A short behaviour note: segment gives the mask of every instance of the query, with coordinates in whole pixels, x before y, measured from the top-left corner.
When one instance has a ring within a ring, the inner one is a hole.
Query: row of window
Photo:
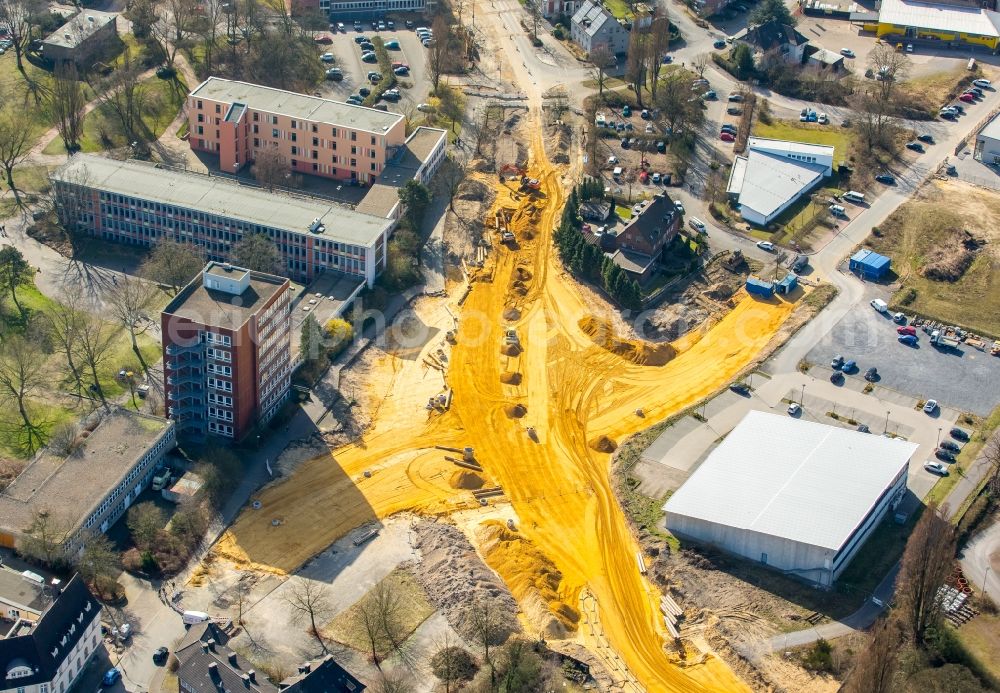
[[[234,431],[233,426],[213,421],[208,421],[208,430],[212,433],[232,438],[234,435]]]
[[[233,422],[234,418],[233,412],[230,410],[210,406],[208,409],[209,416],[224,421]]]
[[[232,369],[230,366],[220,365],[213,363],[208,363],[207,368],[208,372],[229,377],[233,376],[232,375]]]
[[[219,349],[207,348],[207,357],[227,362],[231,362],[231,352],[224,349]]]
[[[233,392],[233,382],[217,378],[209,377],[207,381],[208,387],[226,392]]]
[[[232,341],[230,336],[212,332],[207,330],[204,334],[204,341],[210,344],[216,344],[227,347],[232,346]]]
[[[208,401],[211,403],[217,404],[228,407],[233,407],[233,397],[219,394],[212,392],[208,392]]]

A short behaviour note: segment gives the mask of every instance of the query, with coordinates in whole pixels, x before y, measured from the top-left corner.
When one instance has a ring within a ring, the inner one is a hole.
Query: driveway
[[[1000,391],[1000,359],[965,345],[958,349],[943,351],[931,346],[928,336],[918,329],[919,341],[913,348],[897,342],[896,325],[889,317],[870,308],[865,301],[844,315],[836,325],[809,352],[805,359],[817,366],[810,371],[818,377],[823,377],[832,357],[837,354],[857,361],[862,372],[871,366],[877,367],[880,377],[877,384],[920,399],[933,398],[946,405],[983,416],[988,414],[996,404],[996,393]],[[865,298],[886,298],[887,292],[872,286],[865,294]]]
[[[996,603],[1000,603],[1000,521],[994,521],[994,523],[974,537],[960,554],[961,567],[975,590],[979,591],[985,586],[986,592]]]

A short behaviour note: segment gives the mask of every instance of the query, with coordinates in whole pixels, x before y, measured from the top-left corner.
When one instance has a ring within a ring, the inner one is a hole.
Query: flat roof
[[[240,102],[255,110],[357,129],[377,134],[384,134],[404,119],[404,115],[346,103],[250,83],[213,77],[209,77],[191,92],[191,96],[227,103]]]
[[[680,515],[838,551],[861,524],[869,512],[918,449],[917,444],[760,411],[750,411],[663,507],[667,514]]]
[[[37,614],[41,614],[44,610],[46,603],[42,585],[26,579],[21,573],[4,565],[0,565],[0,600],[12,605],[19,605]]]
[[[868,249],[859,249],[851,258],[852,261],[860,263],[873,268],[881,268],[891,263],[891,259],[872,250]]]
[[[61,516],[75,531],[146,453],[149,448],[173,423],[165,419],[122,409],[116,409],[104,416],[75,453],[65,456],[56,455],[47,449],[41,451],[0,496],[0,524],[17,535],[30,525],[35,511],[46,510]]]
[[[727,191],[738,195],[738,203],[760,213],[765,216],[769,216],[808,189],[826,172],[828,166],[821,164],[803,162],[764,152],[751,150],[746,157],[737,157],[732,169]]]
[[[1000,14],[977,7],[903,1],[905,0],[882,0],[879,12],[879,22],[904,27],[962,33],[988,37],[1000,37]]]
[[[44,39],[43,44],[53,45],[71,48],[76,47],[102,28],[110,23],[115,21],[117,14],[85,9]]]
[[[268,191],[227,177],[180,171],[149,162],[131,160],[118,161],[91,154],[77,154],[53,173],[53,177],[65,182],[220,216],[241,220],[253,224],[334,241],[368,247],[373,246],[381,235],[390,229],[393,222],[383,217],[358,212],[330,200]],[[308,228],[317,217],[326,228],[322,233],[311,233]]]
[[[211,262],[163,309],[164,313],[188,319],[203,324],[234,330],[238,329],[264,306],[277,293],[290,282],[287,278],[250,270],[249,287],[239,295],[204,287],[203,274],[214,274],[231,279],[232,275],[227,274],[220,263]],[[241,268],[233,268],[241,272],[249,272]]]
[[[834,146],[802,142],[750,136],[747,145],[748,151],[753,151],[765,148],[773,151],[788,154],[796,154],[818,156],[828,156],[832,158],[835,150]]]
[[[983,128],[979,133],[978,136],[987,137],[996,140],[1000,140],[1000,114],[996,114]]]

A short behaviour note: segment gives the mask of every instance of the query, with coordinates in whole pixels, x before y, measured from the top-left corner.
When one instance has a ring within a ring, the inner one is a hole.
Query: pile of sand
[[[559,591],[562,575],[554,563],[523,535],[508,529],[498,521],[486,521],[477,530],[476,535],[481,551],[489,565],[500,574],[520,604],[525,615],[547,638],[564,638],[568,632],[576,630],[580,615],[574,607],[562,601]]]
[[[528,292],[528,288],[524,282],[519,280],[515,280],[511,286],[511,291],[521,296],[525,296]]]
[[[467,178],[460,186],[457,193],[457,198],[461,200],[480,202],[485,201],[491,190],[481,181],[471,178]]]
[[[508,307],[503,313],[503,318],[507,320],[516,320],[520,318],[521,314],[518,309],[513,307]]]
[[[472,625],[471,612],[476,605],[487,603],[503,625],[496,644],[501,644],[512,633],[520,630],[516,617],[517,605],[507,589],[492,570],[482,562],[465,536],[458,528],[450,524],[421,521],[412,527],[416,540],[414,547],[423,557],[412,569],[424,588],[432,604],[443,613],[449,623],[465,638],[471,642],[475,641]]]
[[[519,373],[507,371],[502,373],[500,377],[500,381],[505,384],[518,385],[521,383],[522,377],[523,376]]]
[[[519,404],[509,405],[504,408],[504,410],[508,417],[513,418],[522,418],[527,412],[526,408],[523,404],[517,403]]]
[[[449,483],[452,488],[456,489],[473,490],[477,490],[483,487],[484,481],[480,475],[472,471],[462,469],[454,472],[450,478]]]
[[[501,353],[506,356],[518,356],[521,352],[521,347],[517,344],[504,344],[501,348]]]
[[[591,316],[587,316],[579,321],[579,326],[597,345],[634,363],[641,365],[659,366],[667,363],[676,356],[676,350],[669,343],[654,344],[637,340],[623,339],[615,335],[612,327],[608,321]]]
[[[518,280],[525,281],[530,280],[533,276],[531,272],[522,266],[515,267],[515,274]]]
[[[589,441],[588,445],[594,450],[599,452],[608,453],[614,452],[617,448],[617,443],[605,435],[602,435]]]

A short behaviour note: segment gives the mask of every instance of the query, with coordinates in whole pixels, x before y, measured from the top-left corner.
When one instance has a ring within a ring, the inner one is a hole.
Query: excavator
[[[527,177],[525,168],[512,164],[504,164],[499,170],[499,177],[501,181],[506,181],[508,178],[519,179],[520,189],[524,191],[538,190],[540,187],[540,180]]]

